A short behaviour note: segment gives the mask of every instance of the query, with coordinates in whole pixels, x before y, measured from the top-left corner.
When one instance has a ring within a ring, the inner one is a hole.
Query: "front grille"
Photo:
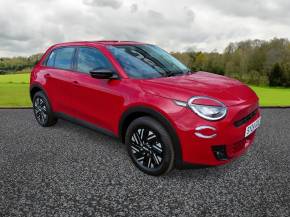
[[[237,128],[238,127],[246,123],[252,119],[257,113],[258,109],[255,110],[243,118],[239,120],[234,122],[234,124]]]

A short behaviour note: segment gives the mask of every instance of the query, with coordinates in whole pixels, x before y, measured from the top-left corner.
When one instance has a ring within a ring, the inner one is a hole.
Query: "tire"
[[[164,127],[157,121],[150,117],[146,116],[135,119],[129,126],[126,132],[125,141],[129,155],[136,167],[145,173],[150,175],[157,176],[165,174],[169,172],[173,169],[174,165],[174,158],[175,154],[171,137]]]
[[[57,120],[57,119],[53,113],[49,102],[47,96],[41,91],[38,92],[37,91],[33,97],[33,109],[35,117],[38,123],[43,127],[48,127],[53,125],[56,124]]]

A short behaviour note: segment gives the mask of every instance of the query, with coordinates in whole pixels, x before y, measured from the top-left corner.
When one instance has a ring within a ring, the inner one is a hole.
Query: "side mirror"
[[[99,79],[114,79],[118,78],[117,74],[111,70],[109,69],[96,69],[98,70],[94,70],[90,71],[90,73],[91,77]]]

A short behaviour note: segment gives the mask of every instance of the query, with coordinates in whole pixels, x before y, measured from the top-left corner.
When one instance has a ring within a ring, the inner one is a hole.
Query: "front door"
[[[101,51],[96,48],[92,47],[81,47],[77,49],[76,57],[76,61],[75,70],[79,73],[75,77],[75,84],[76,82],[74,93],[74,105],[79,108],[80,114],[81,119],[94,124],[100,127],[113,131],[113,127],[112,123],[116,122],[115,118],[120,111],[124,101],[123,99],[123,95],[120,91],[122,83],[122,80],[114,79],[99,79],[91,77],[89,72],[93,70],[100,69],[108,69],[115,71],[114,67]]]

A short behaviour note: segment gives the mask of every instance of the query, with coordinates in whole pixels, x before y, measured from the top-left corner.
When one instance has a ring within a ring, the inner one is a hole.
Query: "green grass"
[[[29,93],[29,80],[30,76],[29,72],[24,74],[16,74],[0,75],[0,107],[30,107],[31,103]]]
[[[26,74],[14,74],[0,75],[0,84],[6,83],[4,84],[11,83],[16,83],[20,84],[19,83],[23,84],[24,83],[28,84],[29,82],[30,74],[28,73],[24,73]]]
[[[11,83],[13,84],[5,83],[1,83],[0,81],[0,107],[29,107],[32,105],[30,100],[29,91],[29,84]],[[1,80],[1,76],[0,78]]]
[[[263,87],[251,86],[251,87],[256,93],[259,96],[260,100],[260,105],[263,106],[290,106],[290,88]]]
[[[0,75],[0,107],[27,107],[31,106],[31,103],[29,95],[29,79],[30,73],[26,73],[24,74],[20,74]],[[290,88],[280,88],[264,87],[250,86],[256,92],[260,99],[260,106],[290,106]]]

